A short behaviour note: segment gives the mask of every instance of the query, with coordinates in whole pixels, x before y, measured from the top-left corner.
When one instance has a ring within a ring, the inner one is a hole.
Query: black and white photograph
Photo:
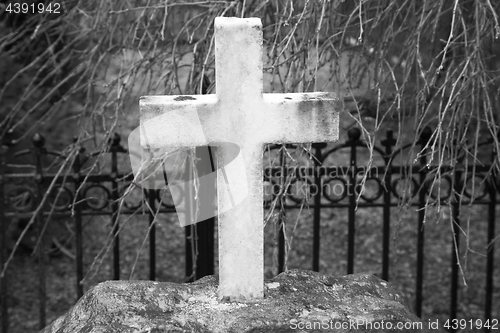
[[[0,0],[0,333],[323,332],[500,332],[500,2],[496,0]]]

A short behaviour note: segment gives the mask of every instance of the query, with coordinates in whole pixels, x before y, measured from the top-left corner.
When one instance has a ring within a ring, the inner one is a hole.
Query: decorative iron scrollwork
[[[104,186],[100,184],[95,183],[85,187],[83,191],[83,200],[85,208],[98,211],[105,209],[110,204],[111,193],[109,189]]]
[[[56,186],[51,190],[49,194],[48,201],[49,205],[56,211],[63,211],[68,210],[73,202],[73,195],[72,191],[65,187],[61,186]]]
[[[9,204],[9,206],[18,212],[23,212],[23,213],[32,211],[35,207],[35,194],[33,189],[29,185],[24,185],[16,184],[6,190],[5,195]]]

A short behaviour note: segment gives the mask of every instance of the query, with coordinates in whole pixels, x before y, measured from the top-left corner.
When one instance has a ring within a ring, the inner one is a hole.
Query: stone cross
[[[329,93],[290,93],[263,94],[263,38],[261,21],[257,18],[231,18],[217,17],[215,21],[215,47],[216,95],[168,96],[153,96],[141,97],[140,103],[141,115],[141,144],[144,149],[162,149],[165,145],[190,147],[206,145],[217,146],[217,178],[219,257],[219,299],[248,300],[262,298],[264,293],[263,236],[264,221],[263,202],[263,155],[265,143],[291,143],[332,142],[338,139],[339,116],[336,97]]]

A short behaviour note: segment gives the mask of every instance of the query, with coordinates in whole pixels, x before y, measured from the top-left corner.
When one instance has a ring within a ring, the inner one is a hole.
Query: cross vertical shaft
[[[219,244],[219,298],[229,297],[238,298],[263,298],[263,227],[262,156],[262,145],[253,142],[254,134],[245,133],[248,127],[240,125],[247,123],[252,114],[244,111],[251,105],[261,109],[263,83],[262,60],[262,27],[259,19],[247,19],[215,18],[216,84],[217,98],[221,106],[223,121],[228,121],[226,127],[240,147],[244,163],[245,172],[242,176],[242,170],[235,170],[230,183],[225,165],[229,165],[237,152],[230,153],[227,149],[219,149],[218,159],[219,163],[217,180],[219,216],[218,220]],[[245,178],[249,194],[242,203],[235,206],[230,185],[239,177]]]

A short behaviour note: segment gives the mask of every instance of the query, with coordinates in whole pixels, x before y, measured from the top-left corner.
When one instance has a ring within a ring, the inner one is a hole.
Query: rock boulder
[[[175,332],[341,332],[420,332],[419,320],[404,302],[403,297],[386,282],[372,275],[357,274],[340,277],[331,277],[308,271],[292,270],[281,274],[265,283],[265,297],[261,300],[242,303],[217,301],[218,278],[212,275],[190,284],[144,281],[110,281],[99,284],[87,292],[68,313],[59,318],[41,332],[46,333],[115,333],[142,332],[146,333]]]

